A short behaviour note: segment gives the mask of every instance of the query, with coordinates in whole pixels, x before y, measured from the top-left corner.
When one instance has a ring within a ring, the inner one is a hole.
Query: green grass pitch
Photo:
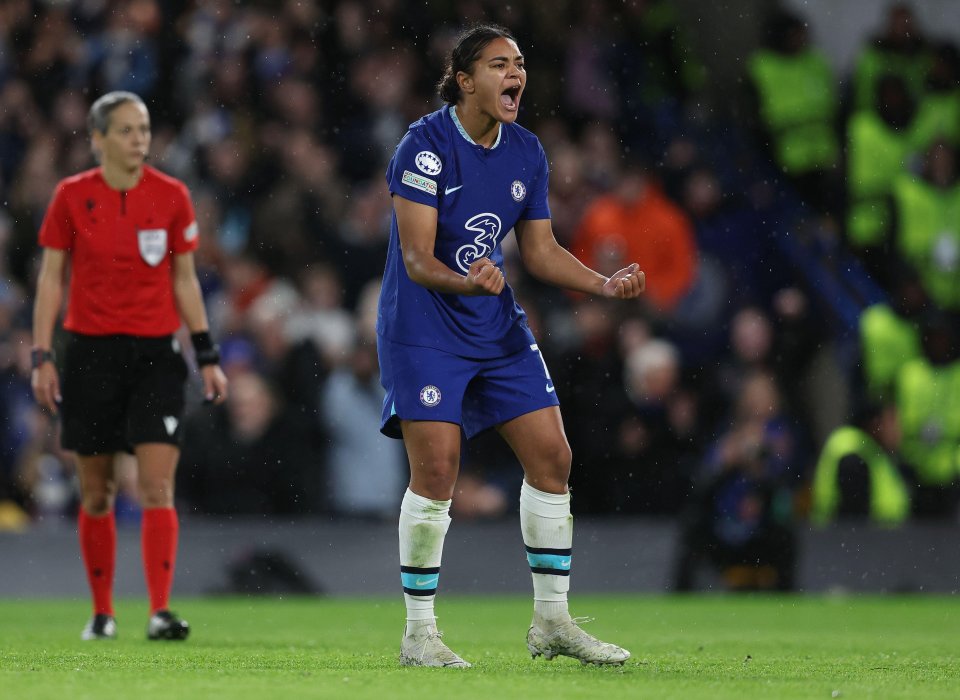
[[[475,664],[468,670],[398,668],[396,659],[404,609],[399,599],[184,599],[174,608],[192,622],[192,637],[185,643],[148,642],[144,638],[145,602],[125,599],[117,608],[120,638],[112,642],[81,642],[78,634],[89,613],[86,601],[0,601],[0,697],[37,699],[244,698],[455,699],[666,698],[770,698],[955,698],[960,696],[960,600],[954,597],[578,596],[572,612],[596,616],[588,631],[632,649],[633,657],[623,668],[589,668],[569,659],[531,660],[523,643],[531,602],[519,597],[449,597],[439,599],[440,625],[450,646]]]

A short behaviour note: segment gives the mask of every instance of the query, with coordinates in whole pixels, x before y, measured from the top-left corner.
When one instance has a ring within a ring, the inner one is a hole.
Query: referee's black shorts
[[[167,443],[179,446],[185,399],[186,364],[181,354],[178,341],[171,335],[153,338],[121,335],[95,336],[70,333],[65,352],[61,384],[62,402],[60,409],[63,421],[62,446],[83,455],[103,454],[124,451],[132,452],[134,446],[145,443]]]

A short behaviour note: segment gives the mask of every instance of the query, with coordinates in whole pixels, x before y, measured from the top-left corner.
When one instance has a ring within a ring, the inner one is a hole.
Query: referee
[[[138,487],[142,508],[142,555],[150,602],[147,638],[181,640],[189,636],[189,624],[168,610],[179,528],[174,505],[174,475],[178,459],[187,367],[174,333],[183,321],[189,329],[207,401],[223,402],[228,383],[220,368],[217,347],[212,343],[193,260],[199,231],[186,185],[144,164],[151,142],[150,118],[144,102],[134,93],[115,91],[98,98],[88,113],[88,127],[99,166],[59,182],[39,232],[42,254],[33,319],[32,386],[37,403],[62,417],[62,446],[77,453],[81,499],[78,527],[81,551],[93,599],[93,616],[80,635],[84,640],[115,638],[117,630],[112,601],[116,543],[114,455],[125,450],[135,455],[138,467]],[[64,326],[67,336],[60,383],[52,346],[54,328],[62,303],[68,262],[70,277]]]

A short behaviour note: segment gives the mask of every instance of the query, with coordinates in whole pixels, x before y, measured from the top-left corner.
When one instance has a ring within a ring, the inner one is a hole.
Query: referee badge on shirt
[[[139,252],[144,261],[150,266],[155,267],[165,258],[168,248],[167,242],[168,238],[168,234],[166,229],[142,229],[137,231]]]

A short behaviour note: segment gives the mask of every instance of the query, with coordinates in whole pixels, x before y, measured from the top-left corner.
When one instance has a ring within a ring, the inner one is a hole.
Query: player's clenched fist
[[[471,264],[466,277],[468,294],[475,295],[499,295],[505,285],[505,279],[501,270],[487,258],[479,258]]]
[[[645,273],[640,271],[638,263],[634,263],[628,267],[622,269],[610,276],[603,286],[603,295],[607,297],[626,299],[635,298],[645,290]]]

